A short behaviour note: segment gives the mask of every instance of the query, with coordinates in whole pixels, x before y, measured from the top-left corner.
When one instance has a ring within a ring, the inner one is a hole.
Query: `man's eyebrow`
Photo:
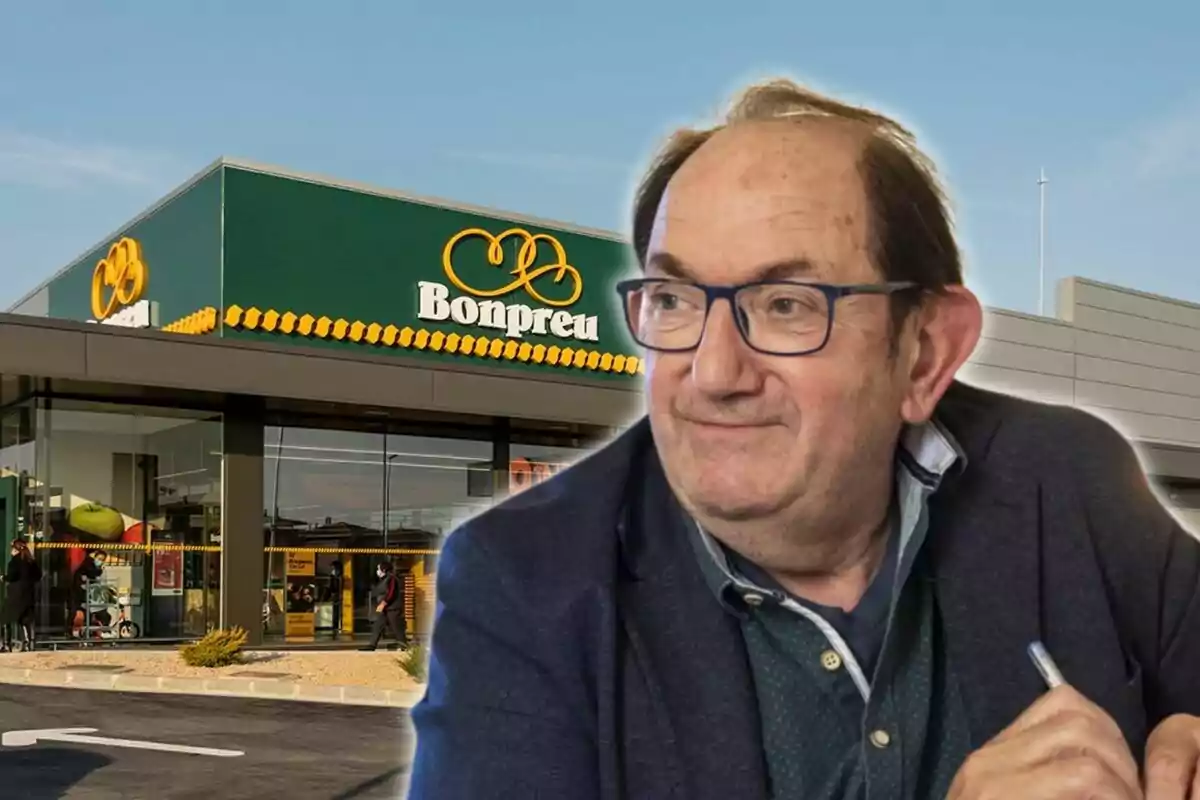
[[[812,276],[818,270],[811,260],[799,258],[768,263],[754,271],[754,281],[764,281],[785,280]],[[696,281],[694,273],[679,258],[668,252],[660,251],[651,255],[647,262],[646,271],[661,273],[667,277]]]
[[[798,258],[775,262],[762,266],[756,273],[759,280],[767,281],[811,277],[817,270],[816,266],[808,259]]]
[[[647,261],[646,268],[647,273],[654,272],[661,273],[667,277],[692,280],[696,279],[679,258],[668,252],[659,251],[652,254]]]

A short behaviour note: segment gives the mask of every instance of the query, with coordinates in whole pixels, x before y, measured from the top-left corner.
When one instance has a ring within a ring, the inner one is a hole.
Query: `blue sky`
[[[942,168],[957,206],[972,286],[992,305],[1031,312],[1037,310],[1038,168],[1048,173],[1048,281],[1074,274],[1200,302],[1194,230],[1200,206],[1200,3],[1056,2],[756,2],[743,7],[706,0],[574,2],[331,2],[210,0],[201,2],[0,0],[4,31],[0,61],[0,308],[8,304],[214,159],[226,155],[624,232],[633,180],[656,142],[674,126],[710,114],[745,80],[783,73],[894,113],[915,128]]]

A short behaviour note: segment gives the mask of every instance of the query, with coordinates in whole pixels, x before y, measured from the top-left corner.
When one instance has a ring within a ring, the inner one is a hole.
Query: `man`
[[[407,647],[407,635],[404,617],[404,596],[402,584],[395,575],[393,565],[386,561],[380,563],[377,568],[377,576],[378,582],[371,592],[376,601],[375,610],[376,614],[372,624],[372,636],[370,644],[362,650],[373,651],[377,649],[386,627],[401,647]]]
[[[929,164],[908,132],[887,117],[778,81],[748,89],[721,126],[671,138],[641,184],[634,210],[634,247],[645,274],[619,286],[633,338],[646,348],[647,419],[569,471],[484,513],[448,537],[438,573],[439,602],[427,695],[412,714],[418,735],[411,798],[502,798],[1021,798],[1200,798],[1200,546],[1157,502],[1128,443],[1103,421],[1073,408],[1031,403],[954,382],[981,335],[982,307],[966,288],[945,202]],[[1042,641],[1069,683],[1049,692],[1026,654],[1033,641]]]
[[[342,625],[342,611],[344,578],[341,560],[333,560],[330,569],[326,600],[332,604],[332,638],[337,639],[341,633]]]

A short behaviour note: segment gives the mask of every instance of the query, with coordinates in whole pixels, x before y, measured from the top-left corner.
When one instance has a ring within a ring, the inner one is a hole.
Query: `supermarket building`
[[[439,540],[475,512],[569,463],[639,413],[641,362],[620,318],[613,284],[636,267],[620,235],[222,159],[68,266],[0,316],[0,533],[34,540],[47,575],[41,587],[40,626],[50,636],[64,636],[71,626],[69,583],[86,550],[101,547],[111,555],[104,576],[147,638],[188,638],[219,626],[245,626],[253,640],[316,641],[369,629],[369,591],[376,562],[388,558],[407,579],[410,629],[427,628]],[[1056,319],[989,309],[983,343],[960,377],[970,382],[1094,409],[1138,441],[1148,470],[1186,521],[1200,510],[1200,306],[1071,277],[1060,283]]]

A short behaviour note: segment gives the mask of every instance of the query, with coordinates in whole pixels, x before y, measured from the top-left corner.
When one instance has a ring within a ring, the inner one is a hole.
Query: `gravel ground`
[[[315,685],[362,686],[385,689],[420,689],[421,685],[404,672],[399,663],[400,653],[384,651],[368,652],[347,651],[248,653],[244,664],[214,669],[187,666],[176,651],[85,650],[76,652],[47,652],[0,654],[0,667],[25,668],[52,670],[103,665],[124,667],[130,674],[158,677],[206,678],[223,677],[250,677],[271,678]],[[245,672],[262,673],[254,675],[238,675]]]

